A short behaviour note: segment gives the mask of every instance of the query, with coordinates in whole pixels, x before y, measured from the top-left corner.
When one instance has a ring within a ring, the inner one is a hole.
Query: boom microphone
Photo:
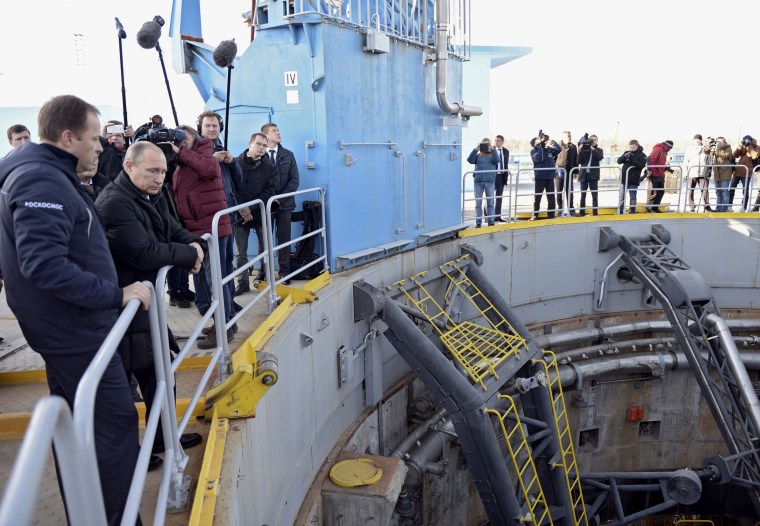
[[[126,33],[123,26],[119,20],[118,17],[115,17],[115,22],[118,33],[118,37],[121,39],[125,39],[126,37]]]
[[[221,68],[225,68],[232,65],[236,56],[237,50],[237,46],[234,40],[226,40],[221,42],[213,52],[213,60],[215,64]]]
[[[145,49],[151,49],[157,47],[161,33],[161,25],[154,18],[154,20],[144,23],[140,30],[138,31],[136,39],[140,46]]]

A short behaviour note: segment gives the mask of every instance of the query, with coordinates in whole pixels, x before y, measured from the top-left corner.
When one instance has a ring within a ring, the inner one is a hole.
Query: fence
[[[664,176],[663,187],[651,187],[651,177],[643,177],[636,191],[638,195],[645,193],[646,199],[636,199],[637,208],[645,202],[647,211],[655,211],[651,198],[657,192],[675,196],[675,202],[669,200],[662,205],[675,212],[702,211],[713,211],[709,199],[710,190],[721,191],[720,211],[753,212],[760,211],[760,193],[757,189],[755,174],[760,172],[760,166],[755,167],[750,174],[746,166],[737,164],[725,165],[695,165],[687,167],[672,163],[668,165],[650,165],[646,168],[671,168],[674,174]],[[502,213],[495,212],[490,215],[483,211],[481,216],[485,220],[504,216],[507,221],[515,221],[529,213],[533,215],[533,203],[537,193],[528,187],[535,182],[534,171],[552,171],[563,173],[563,168],[547,168],[535,169],[531,163],[523,163],[519,158],[510,163],[510,171],[502,193],[484,199],[487,205],[489,201],[502,203]],[[599,165],[600,177],[597,190],[591,190],[592,200],[597,197],[598,205],[585,206],[585,210],[613,209],[617,215],[624,212],[628,191],[621,182],[622,168],[616,165]],[[578,183],[577,178],[582,167],[574,167],[570,173],[570,177],[555,178],[554,192],[546,192],[553,196],[557,205],[553,208],[540,208],[538,213],[555,213],[559,216],[576,215],[575,210],[578,206]],[[471,215],[471,203],[477,200],[471,195],[474,190],[473,178],[474,170],[463,173],[462,184],[462,222],[477,220],[478,214]],[[733,173],[731,180],[720,183],[720,188],[716,187],[714,177],[703,178],[692,171],[706,168],[711,172],[717,168],[730,168]],[[735,204],[736,188],[741,184],[741,201]],[[700,191],[697,201],[693,201],[693,191]]]

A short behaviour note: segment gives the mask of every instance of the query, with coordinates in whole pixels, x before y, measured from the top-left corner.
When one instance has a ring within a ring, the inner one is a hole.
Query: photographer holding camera
[[[749,135],[742,137],[742,142],[733,153],[733,157],[737,159],[736,162],[739,166],[735,167],[733,176],[730,183],[729,199],[732,208],[736,188],[741,181],[743,188],[743,194],[741,211],[746,211],[748,206],[749,196],[749,189],[748,184],[754,169],[760,162],[760,150],[755,139]]]
[[[629,143],[629,150],[618,158],[617,163],[623,165],[621,169],[622,171],[621,183],[623,190],[620,197],[619,214],[624,214],[625,191],[629,191],[629,214],[635,214],[638,188],[641,181],[641,172],[645,168],[647,161],[647,157],[637,140],[631,140]]]
[[[474,183],[476,222],[476,228],[480,228],[482,223],[483,216],[482,197],[485,192],[486,200],[486,219],[489,226],[494,225],[494,200],[496,173],[499,162],[498,156],[494,155],[491,149],[490,138],[484,138],[468,157],[467,161],[471,164],[475,165],[474,174]]]
[[[578,151],[576,146],[572,141],[571,131],[563,131],[563,139],[560,143],[561,151],[556,160],[556,165],[558,169],[555,178],[555,189],[557,193],[558,209],[563,211],[563,191],[567,197],[568,206],[570,215],[574,216],[576,213],[574,208],[572,186],[572,171],[578,164]]]
[[[556,174],[556,170],[551,170],[556,167],[555,160],[561,151],[561,147],[540,129],[538,136],[530,140],[531,148],[531,158],[534,164],[534,201],[533,214],[529,221],[535,221],[538,217],[542,195],[545,192],[547,196],[548,208],[547,214],[550,219],[555,217],[556,204],[555,197],[554,178]]]
[[[592,201],[592,215],[598,216],[598,182],[600,178],[600,162],[604,157],[603,149],[598,146],[598,137],[595,135],[589,135],[587,132],[579,141],[580,150],[578,156],[579,176],[579,180],[581,184],[581,195],[579,216],[586,216],[586,192],[590,189]]]
[[[173,142],[169,143],[176,156],[177,167],[173,175],[173,191],[178,215],[187,230],[198,236],[211,232],[213,218],[216,213],[228,207],[219,164],[214,155],[214,142],[210,139],[200,137],[196,129],[189,126],[180,126],[186,135],[179,147]],[[210,267],[205,259],[200,272],[193,275],[196,293],[195,304],[200,313],[205,314],[211,303]],[[218,225],[219,243],[219,260],[222,271],[227,267],[226,262],[228,247],[232,242],[232,229],[229,214],[225,214],[220,217]],[[235,315],[230,287],[226,286],[222,289],[226,323]],[[212,327],[205,340],[198,341],[198,347],[202,349],[215,348],[216,333]],[[233,338],[238,326],[234,325],[227,330],[226,336],[229,343]]]
[[[685,151],[684,162],[686,174],[684,177],[689,177],[688,203],[692,212],[696,211],[698,205],[694,200],[694,194],[696,186],[700,188],[702,203],[705,211],[712,211],[710,205],[708,188],[711,169],[708,165],[712,164],[712,155],[709,153],[703,153],[704,145],[702,141],[702,135],[696,134],[693,139],[693,145]],[[695,174],[690,171],[690,167],[698,167]],[[708,136],[708,143],[714,144],[715,140]]]
[[[712,165],[719,165],[712,168],[715,176],[715,185],[717,197],[717,212],[729,212],[729,184],[733,174],[733,166],[734,159],[730,145],[726,141],[724,137],[718,137],[714,141],[710,141],[703,151],[703,153],[711,155]]]

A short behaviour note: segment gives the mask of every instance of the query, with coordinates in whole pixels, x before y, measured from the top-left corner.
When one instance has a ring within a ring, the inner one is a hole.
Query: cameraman
[[[698,206],[694,199],[695,188],[699,187],[701,192],[702,202],[705,211],[713,211],[709,205],[709,199],[708,186],[711,169],[708,165],[712,164],[710,153],[704,154],[704,146],[701,134],[696,134],[693,139],[693,145],[685,151],[684,161],[686,173],[685,177],[688,177],[689,181],[688,202],[691,212],[695,212]],[[691,174],[690,167],[696,167],[696,175]],[[708,137],[708,142],[714,144],[714,139]]]
[[[667,153],[673,148],[673,143],[670,139],[656,145],[653,149],[648,158],[649,170],[649,179],[652,185],[652,202],[646,206],[650,212],[658,213],[662,212],[659,207],[664,195],[664,180],[666,171],[674,171],[667,164]]]
[[[467,161],[471,164],[475,165],[474,176],[475,209],[476,215],[476,228],[480,228],[482,223],[483,210],[482,203],[482,197],[485,192],[486,199],[486,218],[488,226],[493,226],[494,222],[494,200],[496,172],[499,162],[499,158],[492,152],[489,138],[484,138],[468,157]]]
[[[173,191],[178,215],[187,230],[198,236],[211,232],[214,215],[228,207],[219,164],[214,155],[214,142],[210,139],[200,137],[196,129],[189,126],[180,126],[186,135],[179,148],[175,143],[170,143],[176,157],[177,167],[173,175]],[[193,275],[196,293],[195,300],[197,309],[204,316],[211,304],[211,276],[208,259],[204,259],[202,271]],[[232,229],[228,213],[220,217],[218,224],[219,241],[218,246],[220,267],[223,275],[227,267],[226,260],[229,246],[232,242]],[[223,297],[226,324],[234,316],[230,287],[224,286]],[[212,327],[205,340],[199,341],[197,345],[202,350],[216,347],[216,333]],[[228,342],[232,341],[238,325],[234,324],[227,331],[226,335]]]
[[[554,178],[556,173],[555,166],[555,160],[557,156],[561,151],[561,147],[553,140],[550,140],[549,136],[539,132],[539,136],[531,139],[530,143],[532,148],[531,152],[531,156],[534,166],[534,201],[533,214],[529,220],[534,222],[538,217],[542,195],[545,191],[547,195],[548,209],[547,214],[550,219],[554,218],[556,205],[555,198]]]
[[[736,162],[739,166],[735,167],[733,176],[730,183],[729,197],[732,209],[736,186],[741,182],[743,187],[743,195],[741,211],[746,211],[749,198],[749,190],[748,183],[752,176],[754,167],[760,162],[760,151],[758,148],[757,141],[749,135],[742,137],[742,142],[733,153],[733,157],[737,159]]]
[[[724,137],[717,137],[714,143],[708,144],[703,151],[707,154],[711,154],[713,162],[711,164],[718,165],[713,168],[717,198],[717,212],[729,212],[729,184],[733,174],[733,170],[732,166],[734,159],[730,145],[726,141]]]
[[[603,149],[598,146],[598,136],[585,134],[579,141],[580,149],[578,156],[579,176],[579,180],[581,184],[580,216],[586,216],[586,192],[590,189],[592,201],[592,215],[598,216],[598,182],[600,178],[600,162],[604,157]]]
[[[555,188],[557,193],[558,209],[563,211],[563,190],[567,197],[569,212],[572,216],[576,215],[574,208],[572,186],[572,178],[576,174],[571,172],[578,164],[578,151],[576,146],[572,141],[571,131],[563,131],[563,139],[560,143],[561,151],[556,160],[556,167],[564,170],[557,170],[557,174],[555,177]]]
[[[631,140],[629,143],[629,150],[618,158],[617,163],[622,165],[621,185],[624,187],[620,197],[619,214],[624,214],[625,189],[629,192],[629,214],[636,214],[637,193],[639,185],[641,181],[641,173],[647,162],[647,157],[637,140]]]

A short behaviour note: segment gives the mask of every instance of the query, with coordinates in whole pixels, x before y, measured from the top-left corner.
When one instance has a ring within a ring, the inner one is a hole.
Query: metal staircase
[[[358,320],[380,315],[388,327],[384,334],[449,413],[486,511],[492,524],[528,523],[538,525],[578,526],[588,524],[585,505],[581,493],[571,435],[559,380],[549,381],[550,368],[556,372],[556,361],[551,353],[542,355],[533,337],[478,268],[474,253],[400,281],[381,290],[359,281],[354,287],[354,318]],[[499,392],[512,377],[521,391],[520,402]]]
[[[757,450],[760,433],[760,403],[728,329],[713,298],[710,288],[701,275],[666,246],[670,241],[669,232],[656,224],[650,235],[639,237],[619,236],[607,227],[602,229],[599,250],[603,251],[619,247],[623,252],[623,260],[633,274],[640,279],[648,291],[661,305],[687,358],[717,425],[731,453],[730,457],[713,457],[705,461],[715,471],[714,480],[720,483],[733,483],[746,487],[756,509],[760,515],[760,455]]]

